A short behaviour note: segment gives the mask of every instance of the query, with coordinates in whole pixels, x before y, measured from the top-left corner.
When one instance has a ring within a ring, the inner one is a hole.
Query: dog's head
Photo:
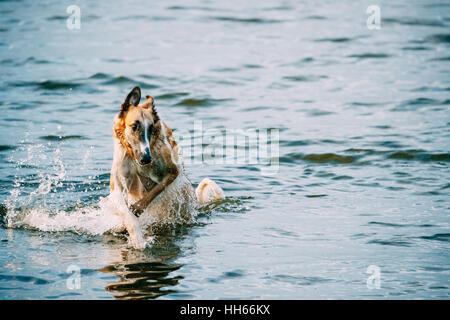
[[[134,87],[127,96],[121,106],[121,110],[116,116],[114,120],[114,126],[113,131],[114,135],[127,150],[128,154],[141,166],[147,165],[152,162],[152,147],[156,141],[161,128],[160,121],[154,105],[154,99],[150,96],[146,96],[146,101],[140,105],[141,95],[141,91],[139,87]]]

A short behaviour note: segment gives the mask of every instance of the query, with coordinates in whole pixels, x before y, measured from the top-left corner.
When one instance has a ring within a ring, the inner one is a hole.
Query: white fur
[[[219,200],[226,198],[223,191],[215,182],[208,178],[204,178],[201,182],[196,189],[196,191],[197,201],[201,204]]]

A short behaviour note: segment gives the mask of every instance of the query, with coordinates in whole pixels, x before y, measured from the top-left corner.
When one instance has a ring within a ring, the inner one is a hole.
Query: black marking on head
[[[133,123],[131,127],[133,131],[135,131],[140,127],[140,123],[141,122],[137,121]]]
[[[140,86],[137,86],[133,88],[127,96],[124,102],[121,107],[121,111],[120,116],[123,116],[124,113],[128,111],[128,110],[131,105],[136,106],[138,105],[141,99],[141,91],[139,87]]]

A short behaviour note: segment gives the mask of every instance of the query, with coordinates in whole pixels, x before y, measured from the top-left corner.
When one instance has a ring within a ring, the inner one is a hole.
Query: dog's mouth
[[[151,165],[152,163],[152,161],[148,162],[136,161],[137,164],[141,167],[146,167]]]

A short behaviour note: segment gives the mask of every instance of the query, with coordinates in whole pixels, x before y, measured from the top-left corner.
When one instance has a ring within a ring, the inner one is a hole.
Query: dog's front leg
[[[133,180],[127,179],[124,177],[131,176],[126,174],[118,174],[115,170],[111,174],[111,190],[117,193],[116,198],[123,199],[117,205],[117,214],[121,217],[123,226],[127,231],[129,235],[129,244],[133,247],[137,249],[144,249],[147,243],[144,238],[143,231],[138,219],[128,208],[127,202],[131,199],[129,198],[130,192],[130,188],[133,184]]]
[[[162,191],[176,179],[179,173],[178,169],[174,168],[165,176],[161,182],[157,184],[147,193],[139,200],[130,206],[130,210],[138,217],[143,211],[151,202],[155,197],[159,195]]]
[[[145,241],[143,233],[142,228],[137,217],[130,212],[127,212],[123,214],[123,219],[124,223],[129,235],[129,242],[131,246],[137,249],[143,249],[145,248],[147,243]]]

